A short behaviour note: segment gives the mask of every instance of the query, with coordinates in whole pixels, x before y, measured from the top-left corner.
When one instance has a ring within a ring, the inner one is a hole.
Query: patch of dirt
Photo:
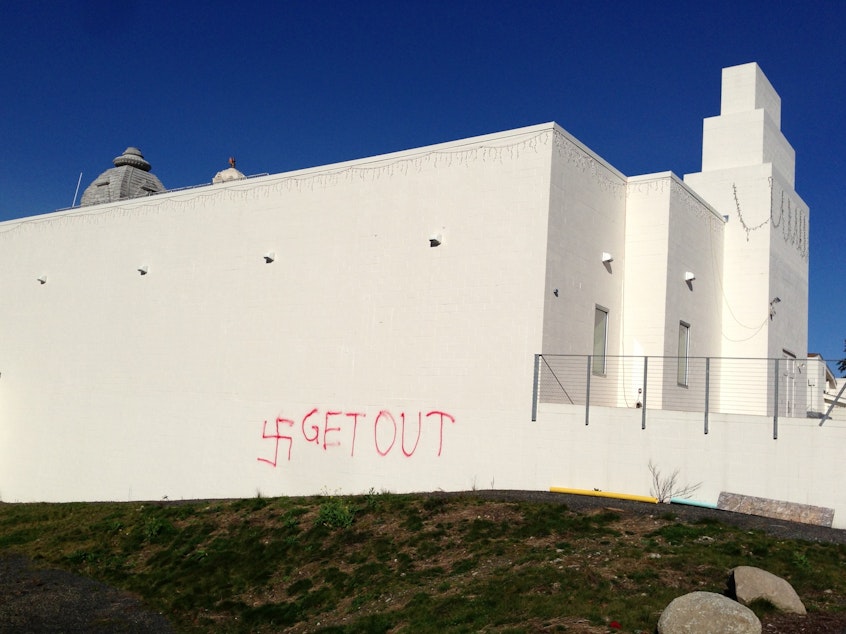
[[[762,634],[846,634],[846,614],[835,614],[814,613],[806,615],[776,614],[765,616],[762,620]]]
[[[0,633],[84,633],[168,634],[175,631],[169,622],[160,614],[145,607],[137,597],[83,577],[59,570],[33,568],[25,557],[18,555],[1,555],[0,560]]]

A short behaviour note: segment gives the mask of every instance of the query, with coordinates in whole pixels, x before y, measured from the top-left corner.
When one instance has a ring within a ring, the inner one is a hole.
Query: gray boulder
[[[741,604],[748,605],[759,598],[768,601],[780,611],[802,615],[806,615],[806,608],[793,588],[787,581],[767,571],[752,566],[738,566],[731,571],[729,579],[729,591]]]
[[[674,599],[664,610],[657,624],[657,634],[762,634],[762,623],[750,609],[725,596],[714,593],[697,591]]]

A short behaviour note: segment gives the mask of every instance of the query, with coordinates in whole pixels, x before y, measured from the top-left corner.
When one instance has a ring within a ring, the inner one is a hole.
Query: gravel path
[[[836,529],[714,509],[678,504],[661,505],[608,498],[546,492],[487,490],[478,490],[471,494],[484,499],[565,503],[569,509],[576,512],[589,512],[597,509],[610,508],[620,510],[627,514],[647,516],[671,513],[683,521],[692,522],[706,518],[713,519],[725,524],[751,530],[761,530],[773,536],[788,539],[799,539],[813,542],[846,544],[846,530]]]
[[[28,559],[20,555],[0,554],[0,632],[20,634],[62,633],[97,634],[116,633],[139,634],[168,634],[175,631],[163,616],[146,608],[138,598],[90,579],[59,570],[33,568]]]

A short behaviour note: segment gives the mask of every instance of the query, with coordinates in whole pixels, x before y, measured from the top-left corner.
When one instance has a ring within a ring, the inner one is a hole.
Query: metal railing
[[[641,409],[641,426],[646,429],[648,410],[668,410],[703,413],[704,434],[709,432],[709,415],[714,413],[768,416],[773,418],[773,437],[778,438],[778,417],[807,417],[807,364],[805,359],[782,358],[778,359],[706,357],[605,356],[536,354],[535,358],[532,409],[532,420],[536,420],[538,403],[572,404],[585,407],[585,425],[589,424],[591,406]]]

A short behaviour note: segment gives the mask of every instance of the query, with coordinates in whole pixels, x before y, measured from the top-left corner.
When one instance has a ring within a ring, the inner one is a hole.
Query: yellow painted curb
[[[550,492],[578,495],[620,499],[652,503],[658,503],[658,499],[650,496],[644,496],[621,493],[610,492],[591,490],[576,489],[559,487],[550,487]]]

